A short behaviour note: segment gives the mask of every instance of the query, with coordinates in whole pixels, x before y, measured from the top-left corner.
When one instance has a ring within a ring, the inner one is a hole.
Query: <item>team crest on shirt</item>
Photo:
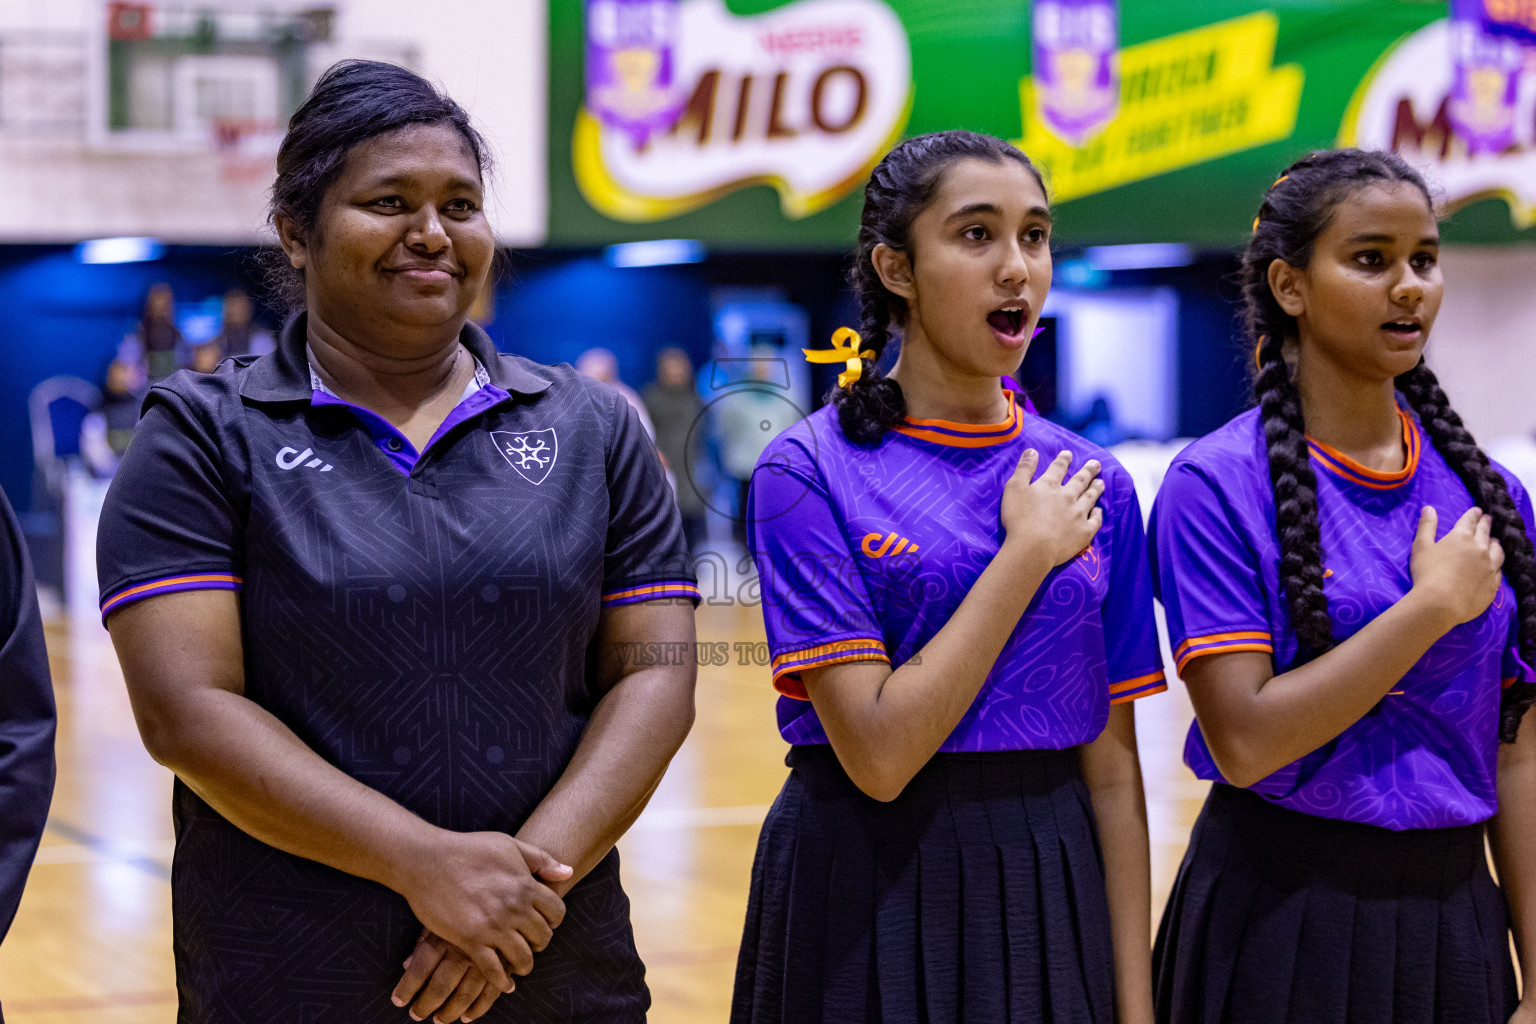
[[[500,452],[512,468],[534,485],[540,484],[547,478],[557,459],[558,447],[557,437],[553,429],[546,428],[537,430],[517,432],[503,431],[492,431],[490,436]]]

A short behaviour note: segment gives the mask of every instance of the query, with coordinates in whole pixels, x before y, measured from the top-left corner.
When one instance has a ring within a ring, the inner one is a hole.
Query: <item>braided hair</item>
[[[1315,152],[1291,165],[1266,194],[1242,261],[1241,278],[1245,324],[1256,349],[1258,367],[1254,383],[1264,431],[1281,554],[1279,572],[1291,622],[1306,657],[1319,655],[1335,645],[1323,583],[1323,553],[1318,516],[1316,476],[1310,461],[1300,395],[1284,353],[1286,339],[1298,336],[1297,321],[1281,308],[1268,283],[1268,269],[1276,258],[1301,270],[1309,264],[1315,243],[1340,203],[1365,186],[1402,183],[1415,187],[1432,207],[1433,201],[1422,178],[1395,154],[1350,149]],[[1536,552],[1504,479],[1473,439],[1423,359],[1394,382],[1436,449],[1463,482],[1475,502],[1491,516],[1493,534],[1505,552],[1503,571],[1516,596],[1521,658],[1536,665]],[[1536,698],[1536,684],[1516,684],[1504,692],[1499,733],[1502,741],[1513,742],[1521,717]]]
[[[866,188],[856,255],[848,278],[859,300],[861,348],[874,351],[874,358],[865,361],[861,378],[846,388],[838,387],[830,395],[844,433],[855,444],[875,445],[906,416],[906,403],[900,385],[875,366],[891,339],[892,328],[904,326],[908,310],[907,301],[886,288],[873,265],[873,252],[880,243],[911,256],[910,233],[912,223],[932,201],[948,169],[961,159],[972,158],[998,163],[1013,159],[1027,169],[1045,191],[1043,179],[1028,157],[1011,144],[995,137],[964,130],[950,130],[912,137],[891,150],[876,167]]]

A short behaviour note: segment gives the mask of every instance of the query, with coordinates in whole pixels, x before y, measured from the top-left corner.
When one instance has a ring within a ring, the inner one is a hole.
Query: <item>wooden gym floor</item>
[[[96,623],[59,620],[49,626],[48,637],[59,710],[58,781],[49,824],[14,925],[0,950],[0,996],[6,1019],[16,1024],[165,1024],[176,1019],[170,914],[171,774],[150,760],[140,744],[109,637]],[[625,884],[632,901],[635,932],[653,994],[652,1021],[658,1024],[719,1024],[726,1019],[752,858],[759,827],[786,774],[767,669],[753,664],[752,653],[764,636],[758,608],[733,606],[700,608],[699,639],[753,645],[732,650],[732,665],[699,670],[697,723],[645,814],[621,844]],[[1206,789],[1180,763],[1190,708],[1176,680],[1168,692],[1136,703],[1152,843],[1154,915],[1160,912]]]

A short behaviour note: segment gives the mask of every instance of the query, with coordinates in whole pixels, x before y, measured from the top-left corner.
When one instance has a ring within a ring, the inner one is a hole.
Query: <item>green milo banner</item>
[[[1044,169],[1056,207],[1059,238],[1073,244],[1172,240],[1227,248],[1247,237],[1260,196],[1287,163],[1310,149],[1349,144],[1396,151],[1426,172],[1451,214],[1444,237],[1461,242],[1536,242],[1536,51],[1526,50],[1524,75],[1490,85],[1514,95],[1514,142],[1499,152],[1474,152],[1454,129],[1452,35],[1446,4],[1413,0],[1122,0],[1118,5],[1074,0],[751,0],[550,0],[549,244],[575,246],[662,237],[692,237],[721,248],[847,248],[856,235],[861,185],[882,155],[902,137],[960,126],[1011,139]],[[1057,134],[1075,106],[1103,112],[1087,131]],[[1108,38],[1112,59],[1072,40],[1075,17],[1085,38]],[[1068,41],[1053,51],[1031,36],[1039,24]],[[1032,67],[1043,52],[1051,67]]]

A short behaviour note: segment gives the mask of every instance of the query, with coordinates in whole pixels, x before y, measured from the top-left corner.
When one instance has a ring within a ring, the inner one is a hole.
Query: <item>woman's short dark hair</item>
[[[1300,396],[1285,354],[1286,341],[1297,337],[1298,322],[1281,308],[1267,280],[1269,267],[1277,259],[1301,270],[1309,265],[1316,242],[1340,206],[1366,187],[1406,186],[1417,191],[1432,210],[1433,200],[1422,177],[1395,154],[1353,149],[1314,152],[1289,166],[1266,194],[1241,266],[1245,321],[1258,356],[1255,392],[1263,423],[1281,553],[1280,576],[1291,623],[1306,656],[1320,655],[1335,644],[1323,583],[1324,569],[1317,500],[1317,479],[1311,463]],[[1422,358],[1416,367],[1397,377],[1395,383],[1432,443],[1467,488],[1474,502],[1491,516],[1494,535],[1505,551],[1504,574],[1516,595],[1520,651],[1526,663],[1536,664],[1536,552],[1504,479],[1475,442]],[[1536,685],[1515,684],[1504,691],[1500,738],[1512,743],[1521,718],[1536,696]]]
[[[326,190],[337,181],[353,148],[383,134],[418,125],[449,125],[463,137],[483,177],[489,169],[487,146],[464,109],[421,76],[401,66],[383,62],[353,59],[336,63],[322,75],[307,98],[291,118],[276,160],[277,176],[271,189],[268,216],[274,226],[279,215],[290,220],[302,236],[313,232]],[[303,276],[278,252],[271,262],[272,284],[280,299],[293,309],[303,306]]]
[[[855,261],[848,278],[859,299],[862,347],[874,351],[875,360],[867,360],[860,380],[845,388],[836,388],[831,397],[846,437],[858,444],[875,445],[906,416],[906,404],[899,384],[875,367],[891,336],[891,328],[906,323],[907,301],[886,288],[873,265],[872,254],[879,244],[910,254],[910,232],[913,221],[931,203],[949,169],[962,159],[978,159],[994,163],[1015,161],[1031,173],[1045,193],[1043,178],[1026,155],[1013,145],[995,137],[965,130],[950,130],[915,136],[894,147],[877,165],[866,188]]]

